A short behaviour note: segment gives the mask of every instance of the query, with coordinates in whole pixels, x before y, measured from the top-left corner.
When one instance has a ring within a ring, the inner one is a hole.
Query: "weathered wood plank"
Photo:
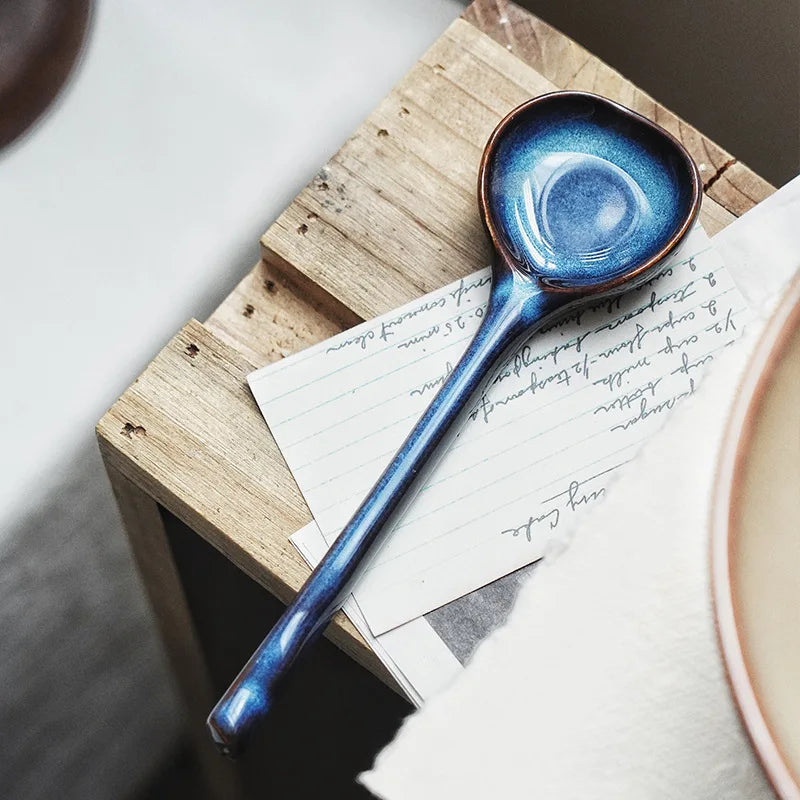
[[[246,386],[245,377],[254,367],[241,354],[221,342],[201,324],[192,320],[175,336],[98,424],[97,433],[105,463],[195,530],[247,574],[288,604],[310,572],[286,536],[311,520],[310,514]],[[348,620],[339,613],[326,634],[345,651],[392,687],[397,685]]]
[[[733,214],[709,198],[704,196],[702,207],[701,205],[700,219],[707,233],[712,236],[720,231],[736,218]]]
[[[205,720],[215,700],[211,682],[167,538],[162,518],[156,502],[109,463],[105,463],[107,472],[138,568],[148,595],[186,711],[189,734],[210,796],[219,800],[236,800],[243,797],[240,781],[232,763],[219,758],[206,733]]]
[[[272,262],[261,261],[247,274],[222,306],[215,311],[205,324],[220,340],[239,351],[251,363],[262,365],[273,362],[331,336],[361,321],[349,310],[338,304],[318,287],[311,284],[287,263],[273,257]]]

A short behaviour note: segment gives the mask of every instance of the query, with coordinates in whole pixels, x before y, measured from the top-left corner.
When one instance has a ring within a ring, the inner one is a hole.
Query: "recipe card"
[[[602,497],[610,477],[634,456],[642,442],[661,424],[672,408],[694,392],[703,367],[738,336],[747,313],[746,304],[699,225],[651,281],[622,296],[590,304],[534,335],[502,366],[494,382],[475,405],[466,424],[357,584],[353,596],[374,635],[382,634],[541,558],[551,540]],[[490,269],[483,270],[250,375],[251,390],[327,542],[332,542],[362,500],[461,356],[483,318],[490,287]]]

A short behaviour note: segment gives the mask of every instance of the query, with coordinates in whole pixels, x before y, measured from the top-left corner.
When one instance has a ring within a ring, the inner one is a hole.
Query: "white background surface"
[[[0,783],[4,797],[49,798],[57,784],[60,797],[117,797],[129,790],[165,752],[177,732],[176,708],[102,473],[91,432],[97,419],[171,335],[192,315],[203,319],[256,260],[258,235],[463,7],[453,0],[344,0],[324,2],[106,0],[97,4],[84,59],[54,109],[22,140],[0,154],[0,239],[2,258],[0,337],[4,374],[0,403],[2,453],[0,489],[0,704]]]
[[[0,334],[8,385],[0,400],[4,459],[11,466],[0,485],[0,515],[39,505],[27,490],[33,480],[48,476],[61,454],[80,443],[112,399],[186,319],[210,311],[257,259],[257,237],[461,8],[456,2],[341,0],[337,2],[170,2],[99,2],[84,61],[57,107],[27,138],[0,155],[0,213],[4,264]]]

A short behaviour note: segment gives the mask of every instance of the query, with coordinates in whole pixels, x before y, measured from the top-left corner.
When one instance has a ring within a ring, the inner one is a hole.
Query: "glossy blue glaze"
[[[498,250],[488,310],[469,348],[387,468],[292,603],[209,716],[208,725],[220,750],[232,756],[241,750],[255,724],[269,712],[278,684],[302,649],[321,633],[376,549],[382,533],[390,528],[426,477],[425,468],[458,426],[456,419],[470,408],[502,359],[532,333],[587,298],[614,293],[651,275],[650,270],[680,239],[697,212],[699,185],[692,162],[676,141],[626,110],[598,97],[577,93],[558,93],[527,103],[503,121],[489,142],[482,167],[480,193],[485,223]]]
[[[547,284],[563,287],[585,287],[622,277],[668,243],[684,222],[692,202],[694,187],[688,177],[685,154],[676,148],[673,141],[643,126],[639,118],[620,113],[617,107],[590,95],[558,94],[537,104],[535,113],[522,114],[506,126],[488,161],[490,219],[514,262],[524,270],[540,275]]]

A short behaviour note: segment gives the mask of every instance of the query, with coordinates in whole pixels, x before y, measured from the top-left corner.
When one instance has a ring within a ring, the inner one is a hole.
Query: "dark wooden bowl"
[[[80,52],[87,30],[90,12],[90,0],[1,0],[0,5],[0,149],[13,141],[32,125],[51,104],[64,84]]]

